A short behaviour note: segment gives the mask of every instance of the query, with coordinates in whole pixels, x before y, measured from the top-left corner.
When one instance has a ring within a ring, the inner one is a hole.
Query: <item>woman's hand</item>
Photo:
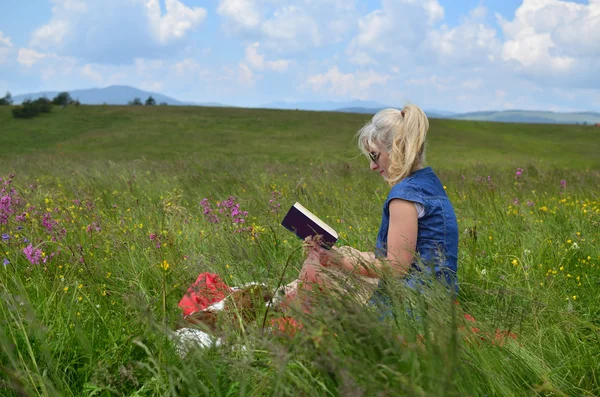
[[[332,247],[331,250],[324,249],[319,243],[319,239],[308,236],[304,241],[303,245],[304,251],[307,257],[311,257],[316,260],[323,266],[339,266],[339,262],[343,259],[342,255],[336,247]]]

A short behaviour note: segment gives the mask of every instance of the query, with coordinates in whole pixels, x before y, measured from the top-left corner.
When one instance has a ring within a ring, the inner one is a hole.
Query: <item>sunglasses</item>
[[[376,164],[378,165],[378,160],[380,156],[380,152],[379,152],[376,154],[369,152],[369,156],[371,160],[372,161]]]

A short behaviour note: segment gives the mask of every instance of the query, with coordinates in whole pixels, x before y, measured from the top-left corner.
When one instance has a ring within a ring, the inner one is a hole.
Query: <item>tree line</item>
[[[14,118],[18,118],[27,119],[32,118],[42,113],[49,113],[52,109],[53,106],[58,106],[65,107],[69,105],[79,106],[80,104],[79,100],[73,100],[68,92],[62,92],[58,94],[51,100],[45,97],[41,97],[34,100],[28,99],[24,100],[20,106],[15,106],[12,110],[12,114]],[[0,106],[8,106],[13,104],[13,100],[9,91],[3,98],[0,98]]]
[[[60,92],[51,100],[45,97],[41,97],[34,100],[28,99],[24,100],[20,106],[15,106],[12,110],[12,114],[14,118],[28,119],[36,116],[42,113],[49,113],[52,109],[53,106],[65,107],[70,105],[79,106],[80,104],[79,99],[73,100],[69,92]],[[137,106],[154,106],[157,104],[155,99],[150,95],[143,104],[139,96],[128,102],[128,105]],[[9,106],[13,105],[13,101],[11,93],[7,92],[5,96],[0,99],[0,106]],[[160,106],[166,106],[167,102],[161,102]]]
[[[151,96],[149,96],[143,104],[141,100],[139,97],[135,97],[133,100],[128,102],[128,105],[137,106],[143,106],[141,105],[149,106],[153,106],[157,105],[156,100]],[[166,102],[162,102],[158,105],[162,106],[166,106],[167,104]]]

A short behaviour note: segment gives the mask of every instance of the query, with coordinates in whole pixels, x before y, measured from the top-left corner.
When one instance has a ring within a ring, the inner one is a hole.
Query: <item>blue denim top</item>
[[[417,281],[413,277],[421,271],[429,272],[434,271],[437,279],[445,280],[454,292],[458,292],[457,271],[458,239],[458,227],[455,212],[442,184],[430,166],[416,171],[392,187],[384,204],[380,229],[377,238],[375,254],[377,258],[385,258],[387,254],[387,241],[390,215],[389,206],[391,200],[398,199],[420,203],[424,208],[424,216],[418,219],[418,232],[416,244],[416,254],[409,273],[405,278],[406,283],[411,287],[415,287]]]

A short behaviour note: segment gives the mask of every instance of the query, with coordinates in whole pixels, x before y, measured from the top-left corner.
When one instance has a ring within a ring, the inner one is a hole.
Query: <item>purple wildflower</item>
[[[15,211],[12,207],[12,199],[10,195],[5,195],[0,198],[0,224],[7,224],[8,222],[8,217]]]
[[[219,223],[219,219],[217,215],[213,213],[213,210],[207,198],[204,198],[200,203],[203,208],[203,212],[206,218],[208,218],[211,223]]]
[[[4,233],[1,236],[2,240],[4,241],[8,241],[10,238],[10,236],[8,234]]]
[[[522,168],[518,168],[516,172],[516,173],[515,177],[517,178],[521,177],[522,173],[523,173],[523,169]]]
[[[566,179],[565,181],[564,179],[560,181],[560,184],[563,189],[567,188],[566,187]]]
[[[282,205],[278,202],[279,198],[284,194],[281,192],[277,191],[273,191],[271,194],[272,198],[269,200],[270,208],[271,213],[277,214],[279,213],[279,209]]]
[[[52,215],[49,213],[45,213],[43,216],[42,220],[42,224],[47,230],[50,234],[53,230],[53,228],[56,224],[56,220],[55,222],[52,218]]]
[[[527,205],[530,207],[534,205],[534,202],[529,200],[527,201]]]
[[[10,262],[7,258],[4,258],[3,263],[4,266],[6,266],[11,263]]]
[[[515,205],[515,206],[520,204],[519,200],[517,199],[519,198],[514,198],[513,201],[513,205]]]
[[[35,265],[41,264],[40,263],[42,259],[42,251],[39,249],[34,249],[34,247],[30,244],[25,248],[24,247],[23,251],[30,263],[31,263]],[[45,258],[44,261],[45,263]]]
[[[94,230],[97,232],[100,232],[101,230],[101,228],[98,223],[94,221],[94,222],[87,226],[86,230],[89,234],[90,233]]]

